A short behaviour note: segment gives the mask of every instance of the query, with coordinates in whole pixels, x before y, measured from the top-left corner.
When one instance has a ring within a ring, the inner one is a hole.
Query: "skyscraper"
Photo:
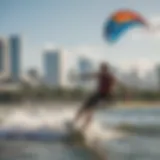
[[[9,60],[10,59],[8,49],[8,43],[7,39],[3,38],[0,38],[0,79],[1,79],[5,78],[9,76],[10,69],[10,65]]]
[[[21,46],[21,42],[20,37],[15,35],[16,36],[11,36],[9,41],[10,55],[11,72],[11,78],[15,81],[19,80],[20,72],[20,62]]]
[[[85,73],[89,73],[93,71],[93,65],[92,61],[88,58],[84,57],[80,57],[78,63],[78,67],[79,73],[80,75]],[[79,82],[79,85],[84,88],[90,88],[93,84],[93,82],[89,81],[89,82],[85,80],[81,79]]]
[[[44,59],[44,67],[45,81],[48,85],[57,86],[59,86],[60,82],[60,51],[58,50],[47,50],[46,52],[45,50]]]

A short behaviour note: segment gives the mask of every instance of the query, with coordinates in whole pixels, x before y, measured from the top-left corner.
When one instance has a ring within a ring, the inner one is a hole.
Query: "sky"
[[[126,8],[135,10],[139,12],[153,25],[160,25],[160,12],[159,8],[160,4],[160,0],[117,0],[106,0],[0,0],[0,35],[7,37],[11,35],[17,34],[21,36],[23,40],[22,61],[22,69],[25,70],[31,67],[35,67],[41,71],[43,70],[43,56],[45,47],[49,44],[71,50],[75,54],[85,54],[93,58],[95,62],[105,60],[118,67],[126,70],[137,64],[141,71],[145,71],[151,69],[155,63],[160,62],[160,36],[159,32],[155,33],[150,33],[138,28],[128,31],[117,44],[111,46],[106,43],[103,38],[102,35],[103,24],[110,14],[116,10]]]

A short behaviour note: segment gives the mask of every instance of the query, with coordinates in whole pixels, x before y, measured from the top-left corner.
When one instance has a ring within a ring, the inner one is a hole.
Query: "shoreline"
[[[5,108],[7,109],[16,107],[17,108],[30,108],[30,107],[34,109],[39,108],[60,108],[58,109],[65,108],[78,108],[82,105],[84,101],[42,101],[44,102],[38,101],[23,101],[25,102],[13,103],[0,103],[0,108]],[[129,101],[123,102],[119,101],[121,102],[117,102],[111,106],[113,106],[113,108],[143,108],[148,107],[160,107],[160,101],[154,101],[150,102],[144,101]],[[107,109],[107,106],[106,107]]]
[[[119,101],[118,106],[131,107],[137,108],[142,107],[151,107],[149,106],[154,107],[152,106],[156,107],[160,107],[160,101],[151,102],[143,101],[130,101],[126,102],[120,102]]]

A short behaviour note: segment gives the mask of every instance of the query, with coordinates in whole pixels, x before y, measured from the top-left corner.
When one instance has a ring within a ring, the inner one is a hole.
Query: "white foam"
[[[47,109],[43,109],[41,108],[34,111],[31,109],[23,109],[25,108],[19,109],[18,108],[13,110],[9,112],[3,112],[1,116],[3,120],[3,122],[1,125],[1,127],[14,127],[16,126],[22,128],[36,128],[42,126],[46,126],[54,128],[60,128],[63,126],[64,122],[72,118],[74,114],[74,110],[69,110],[65,109],[61,110]]]
[[[0,126],[4,128],[26,129],[30,129],[34,130],[35,129],[47,127],[47,128],[55,130],[64,130],[65,128],[65,123],[73,118],[74,115],[76,110],[71,108],[70,109],[66,108],[67,109],[61,108],[63,109],[45,108],[37,108],[33,110],[32,108],[27,108],[29,109],[23,108],[20,109],[16,108],[11,111],[2,115],[5,117],[3,122]],[[126,136],[126,134],[118,132],[112,129],[106,129],[102,128],[96,120],[95,120],[87,131],[84,131],[87,141],[92,142],[96,140],[101,141],[105,140],[109,140]]]

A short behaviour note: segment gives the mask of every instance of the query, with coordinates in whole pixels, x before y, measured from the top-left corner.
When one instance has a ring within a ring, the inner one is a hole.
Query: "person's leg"
[[[82,130],[86,130],[90,125],[92,121],[93,116],[95,108],[97,107],[97,105],[101,98],[101,95],[98,93],[97,93],[93,95],[90,100],[87,106],[86,107],[85,113],[84,116],[84,121],[82,126]]]
[[[101,93],[97,93],[99,94],[95,94],[93,97],[92,101],[90,102],[92,102],[89,106],[91,107],[87,107],[89,108],[85,111],[85,116],[84,123],[82,127],[83,130],[86,130],[90,125],[92,121],[94,110],[97,106],[95,105],[97,105],[99,101],[106,101],[107,99],[107,103],[111,103],[111,95],[109,94],[103,93],[105,94]]]
[[[77,113],[75,117],[74,122],[75,124],[78,123],[79,120],[83,117],[85,117],[85,121],[87,121],[86,124],[91,118],[89,117],[91,117],[93,110],[94,107],[98,101],[99,97],[99,95],[97,94],[95,94],[89,98],[83,106],[81,109],[80,107],[80,109]]]
[[[90,125],[92,121],[93,115],[94,110],[92,109],[88,109],[85,115],[84,124],[83,122],[82,130],[87,130],[85,129],[89,128]]]

